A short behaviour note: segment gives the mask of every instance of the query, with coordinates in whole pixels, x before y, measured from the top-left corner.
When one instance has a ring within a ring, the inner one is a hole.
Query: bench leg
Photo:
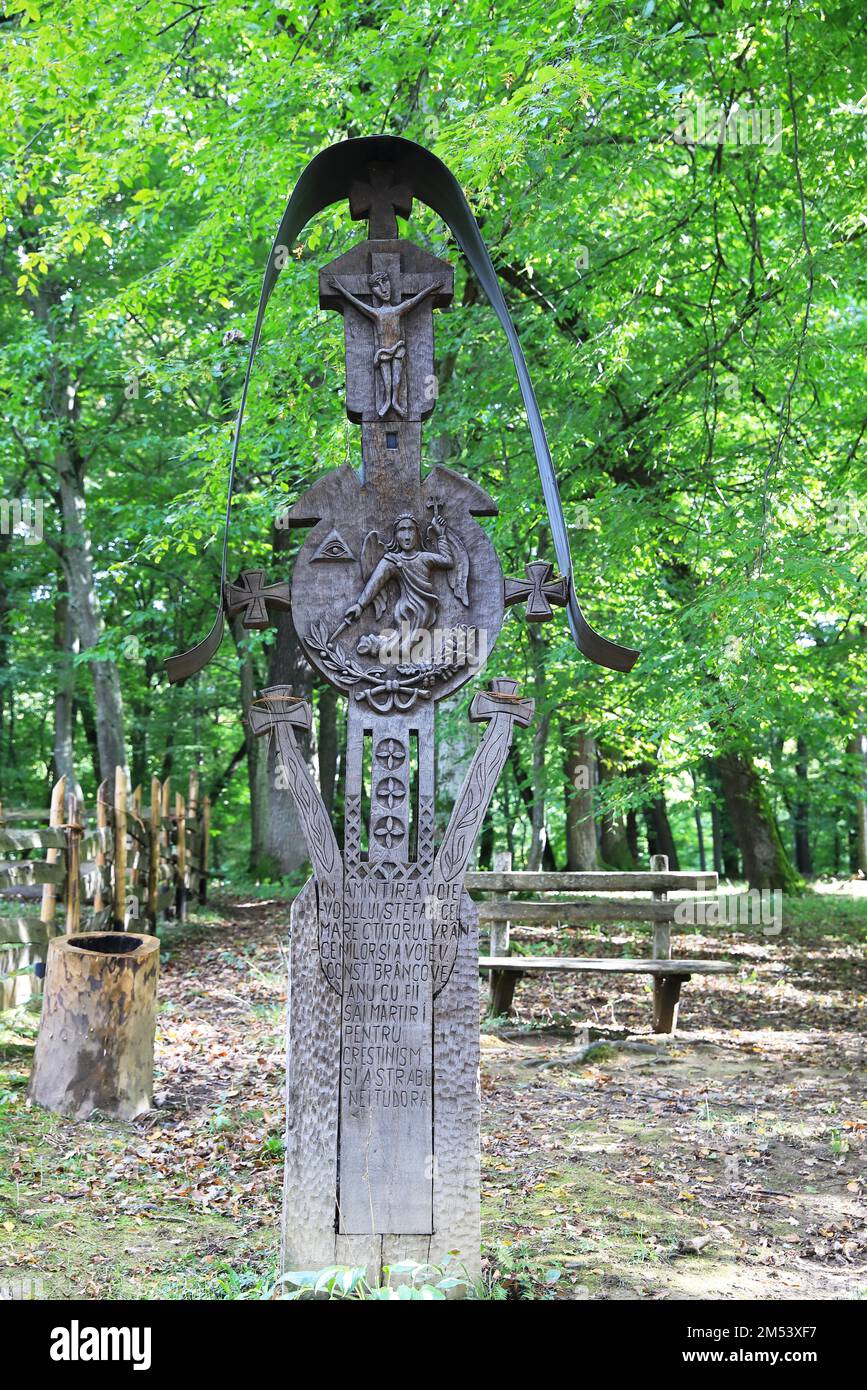
[[[653,994],[653,1032],[659,1034],[673,1034],[676,1030],[679,1000],[682,982],[689,979],[689,975],[667,975],[654,977]]]
[[[491,969],[490,974],[490,1015],[495,1016],[508,1015],[511,1010],[515,986],[520,972],[508,970],[499,970]]]

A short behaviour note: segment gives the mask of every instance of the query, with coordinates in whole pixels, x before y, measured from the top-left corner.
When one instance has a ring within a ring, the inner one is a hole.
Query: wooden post
[[[58,828],[64,824],[65,812],[66,778],[62,776],[52,789],[49,819],[49,827]],[[42,922],[46,924],[47,935],[52,935],[56,904],[57,884],[44,884],[43,889],[40,916]],[[63,850],[50,848],[46,853],[46,863],[57,863]]]
[[[512,971],[498,971],[491,969],[489,983],[490,995],[490,1012],[494,1017],[508,1014],[511,1008],[517,976]],[[504,957],[510,954],[510,921],[501,922],[497,921],[490,924],[490,955],[494,957]],[[509,850],[494,852],[494,872],[510,872],[512,868],[512,854]]]
[[[147,915],[152,931],[156,929],[158,912],[157,903],[161,832],[162,828],[161,811],[161,787],[158,777],[152,777],[150,793],[150,819],[148,841]]]
[[[132,793],[130,801],[130,814],[135,827],[130,836],[131,861],[129,868],[129,883],[130,893],[134,900],[135,906],[129,916],[132,920],[140,915],[140,887],[142,879],[142,866],[143,850],[139,835],[145,830],[141,815],[142,803],[142,789],[139,783]]]
[[[100,932],[53,938],[49,946],[43,1006],[28,1094],[32,1101],[48,1109],[76,1119],[85,1119],[96,1111],[110,1117],[129,1120],[152,1106],[155,1013],[160,943],[156,937],[130,933]]]
[[[79,819],[79,803],[74,791],[67,794],[65,835],[66,839],[65,926],[66,934],[78,932],[80,925],[81,904],[80,843],[83,829]]]
[[[106,868],[110,861],[104,844],[110,823],[109,804],[109,786],[107,778],[98,786],[96,805],[97,846],[95,860],[97,867],[93,907],[94,918],[106,908],[106,884],[105,880]]]
[[[653,985],[653,1032],[658,1033],[673,1033],[676,1028],[677,1011],[680,992],[681,976],[656,976]],[[653,958],[657,960],[671,959],[670,922],[653,922]],[[667,855],[652,855],[650,863],[651,872],[667,872],[669,865]],[[665,901],[668,895],[666,891],[653,890],[652,896],[654,901]]]
[[[186,919],[187,913],[186,852],[186,825],[185,802],[181,794],[177,793],[175,799],[175,805],[177,832],[176,893],[175,898],[177,919],[182,921]]]
[[[653,1020],[653,1032],[660,1034],[673,1034],[676,1030],[681,985],[691,977],[687,974],[682,975],[668,975],[654,978]]]
[[[126,924],[125,909],[126,905],[127,837],[127,787],[125,770],[118,765],[115,769],[114,796],[114,861],[113,910],[114,926],[116,931],[124,931]]]
[[[166,876],[170,883],[174,884],[173,839],[173,830],[170,812],[171,802],[171,778],[166,778],[161,787],[161,815],[162,821],[161,856],[166,865]],[[165,915],[170,916],[168,908]]]
[[[670,930],[670,922],[655,922],[653,926],[653,958],[659,960],[666,960],[671,958]],[[650,862],[651,872],[664,873],[668,871],[668,857],[664,855],[653,855]],[[653,901],[666,901],[668,895],[666,891],[654,890],[652,894]]]
[[[201,844],[201,835],[198,772],[191,768],[188,779],[188,791],[186,803],[186,844],[187,866],[187,900],[198,889],[197,872],[200,864]]]
[[[205,795],[202,804],[201,825],[200,874],[198,896],[200,905],[205,905],[207,901],[209,865],[210,861],[209,845],[211,804],[209,795]]]

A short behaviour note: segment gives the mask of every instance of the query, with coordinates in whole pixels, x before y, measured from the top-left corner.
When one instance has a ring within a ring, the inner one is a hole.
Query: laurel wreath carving
[[[404,663],[391,667],[378,666],[366,668],[361,666],[339,641],[329,635],[327,622],[320,620],[310,625],[306,641],[317,655],[324,669],[344,685],[353,687],[365,682],[371,688],[356,691],[356,698],[369,704],[379,712],[385,713],[396,707],[402,710],[410,709],[418,698],[429,698],[433,687],[439,682],[447,680],[470,663],[465,643],[462,650],[453,642],[452,650],[439,661]]]

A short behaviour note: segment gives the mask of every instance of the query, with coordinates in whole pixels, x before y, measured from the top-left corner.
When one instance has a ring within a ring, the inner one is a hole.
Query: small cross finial
[[[250,725],[255,735],[260,736],[269,733],[277,723],[288,725],[303,732],[309,731],[312,726],[312,712],[309,704],[302,696],[296,696],[288,686],[273,686],[262,690],[262,697],[251,704],[249,712]]]
[[[395,182],[395,170],[391,165],[371,164],[368,169],[368,182],[356,181],[350,186],[349,199],[352,220],[368,219],[368,238],[373,239],[396,239],[398,235],[396,213],[405,218],[410,216],[412,204],[412,191],[406,184]]]
[[[518,682],[507,678],[498,678],[491,681],[487,690],[478,691],[471,702],[469,713],[470,721],[476,723],[487,722],[496,717],[504,715],[523,727],[528,727],[533,718],[535,706],[534,700],[525,698],[520,695]]]
[[[291,587],[284,583],[266,584],[264,570],[254,570],[242,573],[236,582],[226,584],[226,610],[230,617],[244,610],[243,625],[246,629],[260,630],[271,626],[268,605],[284,610],[291,609]]]
[[[526,616],[528,621],[545,621],[553,616],[551,605],[565,606],[568,601],[568,580],[564,577],[553,577],[553,565],[544,561],[534,561],[525,565],[526,580],[505,578],[504,583],[504,601],[507,606],[525,600],[527,604]]]

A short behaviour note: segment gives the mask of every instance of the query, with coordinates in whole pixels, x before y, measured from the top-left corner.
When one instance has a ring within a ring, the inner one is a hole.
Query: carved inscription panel
[[[406,866],[394,865],[389,880],[371,873],[372,865],[361,865],[346,883],[341,1015],[340,1230],[350,1235],[367,1233],[424,1234],[432,1231],[433,1093],[431,935],[428,883],[410,876]]]

